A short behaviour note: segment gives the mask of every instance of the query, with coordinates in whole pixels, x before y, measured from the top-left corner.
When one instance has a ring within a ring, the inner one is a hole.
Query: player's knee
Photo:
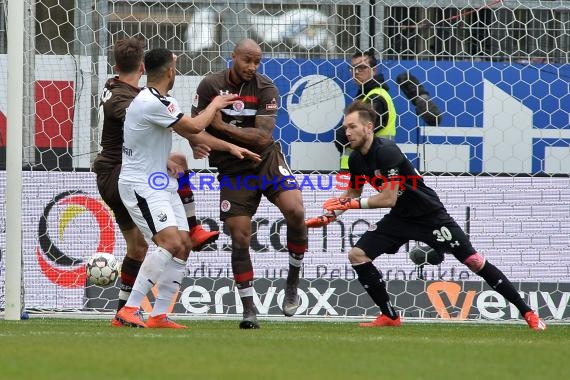
[[[371,261],[366,255],[364,251],[358,247],[354,247],[349,251],[348,256],[349,262],[353,265],[357,264],[361,264],[366,262]]]
[[[480,271],[483,267],[485,263],[485,258],[480,254],[476,252],[467,258],[463,263],[465,265],[473,272],[476,273]]]
[[[304,210],[301,204],[298,207],[294,207],[287,211],[287,212],[283,214],[286,215],[286,219],[288,223],[289,224],[300,225],[304,226],[304,215],[305,217]]]
[[[280,203],[280,209],[284,217],[289,224],[304,223],[304,216],[305,216],[303,203],[302,202],[302,198],[293,197],[289,197],[286,202]]]
[[[248,232],[244,231],[233,231],[231,235],[232,245],[238,248],[249,248],[251,237],[251,236]]]
[[[158,238],[158,235],[155,235],[155,240],[156,244],[171,253],[175,257],[183,259],[186,254],[186,259],[189,251],[185,245],[181,236],[178,235],[178,233],[171,233],[163,235]]]

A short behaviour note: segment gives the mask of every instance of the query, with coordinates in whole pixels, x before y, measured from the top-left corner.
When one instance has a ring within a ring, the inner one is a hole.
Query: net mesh
[[[398,115],[396,142],[441,197],[453,217],[469,231],[474,246],[507,274],[540,315],[553,320],[568,319],[570,260],[566,252],[570,244],[570,179],[570,3],[563,1],[492,0],[400,1],[281,1],[277,2],[175,1],[25,0],[24,112],[23,250],[25,305],[30,310],[88,310],[111,311],[116,307],[117,287],[100,288],[86,282],[85,261],[96,252],[112,252],[121,260],[126,247],[111,212],[98,195],[91,165],[99,149],[100,129],[98,103],[106,79],[113,75],[112,45],[121,37],[144,36],[147,48],[166,47],[178,55],[178,74],[173,94],[188,113],[196,87],[203,75],[226,68],[235,42],[248,36],[259,42],[265,54],[261,69],[279,88],[281,103],[274,134],[302,185],[307,217],[320,214],[323,200],[342,193],[338,186],[339,153],[334,145],[334,132],[341,121],[343,108],[352,100],[357,88],[352,79],[349,64],[354,52],[372,50],[379,59],[378,71],[384,78]],[[389,290],[399,311],[407,317],[501,320],[519,318],[506,301],[450,256],[439,266],[424,265],[422,277],[406,253],[416,244],[412,242],[395,255],[384,255],[375,262],[390,281]],[[301,316],[368,317],[378,312],[361,288],[345,256],[366,228],[386,211],[374,213],[353,211],[323,230],[311,230],[301,286]],[[217,243],[190,257],[188,272],[173,311],[182,314],[217,314],[230,316],[240,312],[239,298],[233,287],[230,259],[231,243],[218,215],[218,192],[198,180],[216,174],[206,161],[193,159],[187,141],[174,136],[174,149],[186,154],[192,168],[201,172],[195,179],[198,216],[203,224],[224,232]],[[261,314],[278,315],[287,269],[285,224],[276,207],[264,200],[253,220],[252,253],[256,278],[257,304]],[[0,1],[0,185],[6,188],[7,26],[7,2]],[[442,114],[435,125],[428,125],[397,79],[401,74],[415,76]],[[0,251],[5,254],[5,194],[0,194]],[[0,262],[0,307],[4,307],[4,263]]]

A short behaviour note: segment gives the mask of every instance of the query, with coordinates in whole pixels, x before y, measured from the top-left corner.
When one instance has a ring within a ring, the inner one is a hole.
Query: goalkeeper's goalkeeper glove
[[[320,216],[307,219],[305,222],[306,227],[311,228],[318,228],[323,227],[336,220],[337,218],[335,214],[333,213],[328,213]]]
[[[368,198],[356,198],[342,197],[340,198],[330,198],[323,204],[323,208],[329,211],[339,210],[358,209],[362,208],[364,209],[369,208],[368,203]]]

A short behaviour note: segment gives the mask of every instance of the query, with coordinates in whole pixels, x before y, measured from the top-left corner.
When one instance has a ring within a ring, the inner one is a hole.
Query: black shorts
[[[136,226],[124,205],[120,197],[118,186],[118,180],[121,169],[121,165],[116,165],[111,168],[98,168],[96,162],[93,169],[96,173],[96,181],[99,193],[104,202],[110,207],[114,214],[117,223],[122,231],[126,231],[136,227]]]
[[[245,173],[227,175],[220,173],[218,177],[220,189],[220,218],[222,221],[229,217],[238,216],[247,216],[252,217],[256,212],[261,200],[263,194],[270,202],[274,203],[275,198],[283,191],[298,191],[299,186],[291,172],[283,155],[279,144],[275,143],[272,149],[270,149],[263,155],[261,164],[254,171]]]
[[[427,244],[438,252],[452,254],[462,263],[476,251],[471,244],[469,238],[457,223],[444,209],[420,218],[409,219],[389,214],[385,215],[380,221],[370,226],[369,230],[365,232],[355,245],[366,253],[366,256],[373,260],[381,254],[395,254],[401,246],[411,240],[419,241]]]

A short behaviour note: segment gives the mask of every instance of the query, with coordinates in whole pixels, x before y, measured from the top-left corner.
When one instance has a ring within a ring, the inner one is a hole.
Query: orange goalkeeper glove
[[[305,222],[306,227],[311,228],[318,228],[323,227],[336,220],[336,215],[332,213],[328,214],[327,214],[307,219]]]
[[[323,208],[328,211],[343,210],[353,209],[368,208],[368,198],[360,199],[362,198],[356,198],[342,197],[340,198],[330,198],[323,204]]]

